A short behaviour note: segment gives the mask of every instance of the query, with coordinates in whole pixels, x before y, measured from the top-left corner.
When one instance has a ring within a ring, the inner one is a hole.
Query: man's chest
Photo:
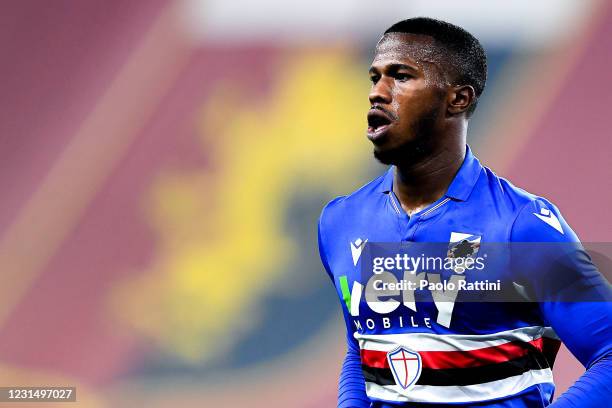
[[[518,299],[509,264],[508,233],[512,220],[484,212],[482,208],[469,209],[456,207],[453,202],[447,202],[430,212],[411,219],[401,214],[387,214],[369,222],[355,223],[346,229],[342,245],[337,245],[331,263],[338,293],[354,321],[355,329],[375,332],[402,329],[425,328],[435,330],[489,330],[513,324],[511,317],[518,308],[508,304]]]

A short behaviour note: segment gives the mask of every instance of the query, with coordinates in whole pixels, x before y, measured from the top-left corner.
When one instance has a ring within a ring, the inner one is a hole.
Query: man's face
[[[440,120],[444,118],[446,110],[446,92],[448,88],[448,82],[439,61],[438,48],[434,46],[434,40],[430,36],[399,33],[391,33],[384,36],[378,44],[370,70],[372,86],[369,96],[371,107],[368,113],[368,126],[367,135],[374,145],[374,154],[378,160],[386,164],[396,164],[400,161],[427,154],[433,141],[431,136]]]

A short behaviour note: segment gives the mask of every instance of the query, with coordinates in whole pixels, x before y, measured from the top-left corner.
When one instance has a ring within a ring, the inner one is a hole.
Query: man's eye
[[[412,78],[412,76],[408,74],[403,73],[399,73],[395,75],[395,78],[400,81],[404,82]]]

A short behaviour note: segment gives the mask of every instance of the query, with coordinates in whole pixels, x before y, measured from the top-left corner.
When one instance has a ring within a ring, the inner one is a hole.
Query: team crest
[[[447,257],[455,259],[460,258],[474,258],[479,250],[481,242],[481,236],[467,233],[451,232],[450,242],[448,248]],[[463,273],[462,269],[456,269],[455,272],[459,273]]]
[[[405,390],[411,389],[420,376],[422,369],[422,362],[419,354],[402,346],[386,354],[395,382]]]

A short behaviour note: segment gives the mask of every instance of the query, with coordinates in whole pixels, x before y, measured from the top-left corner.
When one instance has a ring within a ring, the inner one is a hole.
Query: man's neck
[[[443,196],[462,164],[465,157],[465,141],[448,149],[442,149],[437,151],[417,162],[407,163],[402,163],[396,166],[393,184],[393,191],[398,198],[403,209],[410,215],[423,209]]]

